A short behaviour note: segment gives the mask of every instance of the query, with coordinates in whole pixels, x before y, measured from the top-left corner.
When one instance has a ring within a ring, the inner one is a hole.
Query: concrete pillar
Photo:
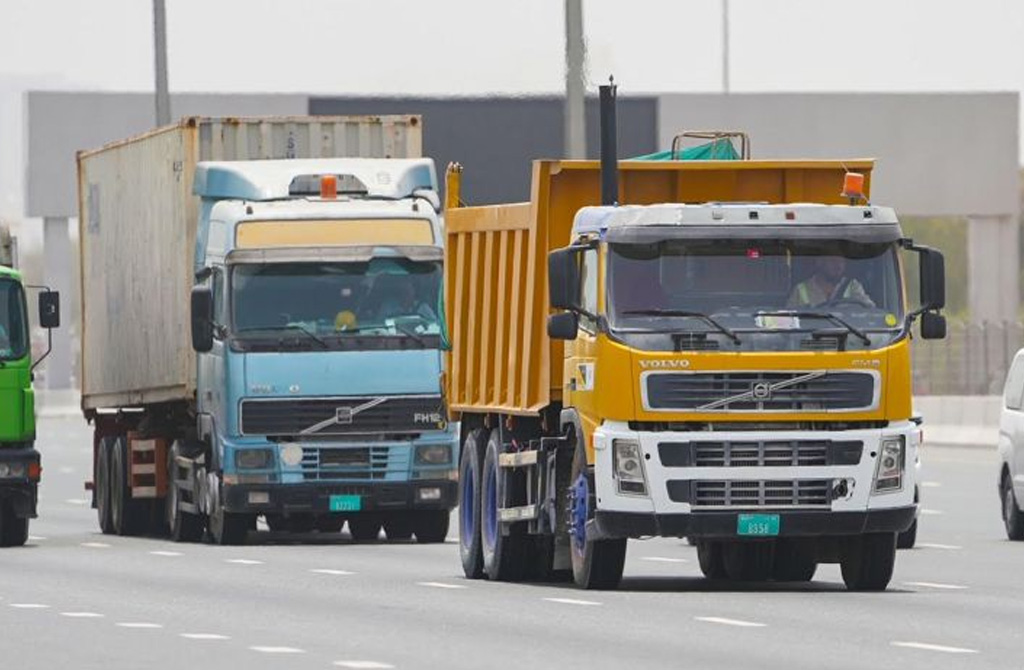
[[[968,216],[968,292],[970,316],[973,321],[1017,321],[1020,303],[1019,276],[1020,269],[1019,248],[1019,225],[1015,214],[1000,216]]]
[[[72,388],[71,379],[72,362],[71,339],[71,329],[76,326],[71,319],[71,305],[75,298],[72,294],[72,254],[68,220],[66,217],[46,217],[44,221],[44,282],[53,290],[60,291],[62,324],[60,328],[53,331],[53,350],[45,362],[45,381],[47,390],[67,390]]]

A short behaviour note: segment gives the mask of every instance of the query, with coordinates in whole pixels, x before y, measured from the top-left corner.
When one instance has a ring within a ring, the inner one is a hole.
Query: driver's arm
[[[870,307],[875,307],[876,305],[866,291],[861,283],[856,279],[851,279],[843,297],[863,304]]]

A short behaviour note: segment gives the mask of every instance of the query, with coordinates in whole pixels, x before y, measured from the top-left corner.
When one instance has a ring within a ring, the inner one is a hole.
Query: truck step
[[[504,468],[511,468],[536,465],[538,462],[539,454],[539,450],[527,450],[517,452],[503,453],[498,456],[498,466]]]
[[[499,509],[499,520],[504,523],[513,523],[513,522],[534,520],[539,517],[540,509],[539,505],[532,504],[523,506],[505,508]]]

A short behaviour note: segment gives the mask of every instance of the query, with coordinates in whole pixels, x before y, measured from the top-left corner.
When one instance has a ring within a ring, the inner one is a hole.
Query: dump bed
[[[600,167],[597,161],[540,161],[534,162],[530,203],[452,208],[459,198],[449,193],[446,217],[446,308],[452,343],[448,358],[446,393],[453,412],[494,412],[530,415],[561,398],[563,343],[548,338],[545,324],[549,313],[547,277],[547,252],[568,245],[574,216],[582,206],[600,204]],[[843,204],[843,175],[848,170],[865,174],[865,194],[869,194],[872,160],[827,161],[746,161],[620,162],[620,204],[743,202]]]
[[[199,201],[192,193],[193,174],[198,161],[334,157],[420,157],[422,142],[419,116],[351,117],[193,118],[78,155],[78,171],[81,277],[81,384],[83,409],[110,408],[194,399],[196,364],[190,340],[189,308]]]

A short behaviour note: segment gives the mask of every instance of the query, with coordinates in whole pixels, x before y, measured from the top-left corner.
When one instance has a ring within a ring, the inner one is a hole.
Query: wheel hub
[[[581,554],[585,548],[586,540],[586,523],[589,517],[589,483],[585,475],[581,473],[570,488],[569,532],[574,548]]]

